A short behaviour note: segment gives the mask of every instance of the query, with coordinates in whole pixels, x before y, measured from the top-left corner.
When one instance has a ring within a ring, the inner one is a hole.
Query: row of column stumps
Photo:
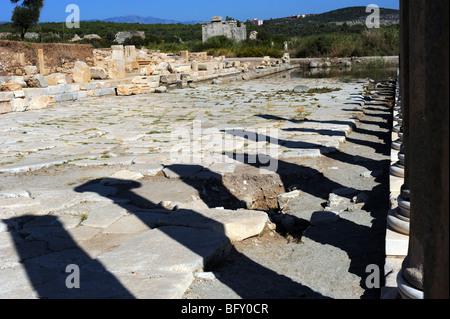
[[[409,236],[410,222],[410,206],[408,184],[405,175],[405,154],[406,142],[404,138],[403,105],[400,93],[400,85],[398,80],[397,82],[395,100],[393,111],[394,115],[393,128],[393,137],[399,137],[392,142],[392,150],[393,158],[397,157],[398,161],[393,164],[390,168],[391,182],[391,195],[393,203],[387,219],[388,225],[392,230],[398,233]],[[398,184],[403,181],[403,185]]]
[[[395,188],[391,189],[391,197],[399,194],[394,200],[390,211],[387,218],[388,227],[398,233],[409,237],[410,233],[410,194],[408,184],[408,179],[405,174],[405,150],[407,142],[404,138],[405,123],[407,126],[407,121],[403,121],[404,107],[400,90],[400,79],[398,79],[396,87],[395,102],[393,110],[394,119],[393,124],[393,139],[392,146],[393,154],[397,154],[398,161],[391,165],[390,169],[391,179],[402,179],[404,183],[399,190]],[[398,292],[402,299],[424,299],[423,291],[418,289],[409,283],[403,276],[403,265],[396,278]],[[392,182],[391,186],[397,185]],[[396,135],[399,138],[395,139]]]

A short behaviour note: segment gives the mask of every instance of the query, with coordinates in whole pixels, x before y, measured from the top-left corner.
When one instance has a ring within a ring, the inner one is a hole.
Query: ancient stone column
[[[44,56],[43,49],[38,49],[38,59],[40,74],[45,75],[47,75],[46,68],[45,70]]]
[[[410,193],[410,237],[408,253],[398,277],[398,289],[403,298],[448,298],[448,227],[449,223],[448,218],[448,113],[449,109],[448,98],[448,17],[449,1],[402,0],[402,14],[407,14],[409,42],[408,98],[408,147],[406,152],[405,169],[409,179]]]

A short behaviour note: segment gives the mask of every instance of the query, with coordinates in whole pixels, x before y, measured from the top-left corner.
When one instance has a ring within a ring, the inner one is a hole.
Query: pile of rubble
[[[193,83],[207,80],[218,81],[217,78],[222,77],[244,80],[286,70],[291,68],[289,56],[285,55],[282,59],[273,59],[265,56],[260,65],[256,66],[248,62],[234,61],[227,61],[225,56],[216,57],[208,56],[206,52],[192,53],[183,50],[179,55],[163,53],[144,49],[138,50],[133,46],[114,45],[109,49],[98,49],[93,51],[93,57],[85,61],[68,62],[51,74],[44,64],[45,59],[41,49],[39,53],[39,66],[27,66],[23,68],[24,75],[0,77],[0,113],[16,112],[51,107],[56,103],[81,98],[108,95],[133,95],[151,93],[163,93],[171,89],[193,87]]]

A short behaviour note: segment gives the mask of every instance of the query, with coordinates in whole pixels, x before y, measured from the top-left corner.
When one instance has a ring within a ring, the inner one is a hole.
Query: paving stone
[[[144,178],[143,174],[127,170],[123,170],[114,174],[109,177],[102,180],[101,180],[100,184],[105,185],[118,185],[129,184]]]
[[[259,235],[263,230],[265,226],[269,221],[267,213],[259,211],[241,210],[236,211],[216,209],[197,210],[199,211],[185,210],[178,210],[163,218],[158,221],[158,225],[163,226],[180,226],[193,227],[203,229],[208,229],[225,234],[231,241],[241,241],[245,239]]]
[[[68,232],[75,242],[80,243],[78,242],[89,240],[93,238],[97,235],[103,230],[81,225],[80,226],[73,229],[68,230]]]
[[[103,233],[114,234],[139,234],[150,229],[155,225],[157,220],[163,216],[162,214],[154,214],[146,213],[145,217],[140,214],[126,216],[120,219],[112,224],[108,227],[103,230]]]
[[[0,299],[38,299],[38,293],[34,290],[33,285],[29,280],[27,272],[21,267],[17,265],[16,267],[0,270]]]
[[[202,271],[206,265],[214,264],[220,262],[230,248],[230,242],[224,234],[203,229],[202,230],[185,227],[175,227],[169,226],[148,231],[134,238],[111,252],[105,253],[97,258],[109,271],[116,272],[131,272],[152,271],[156,270],[163,271],[188,272]]]
[[[131,171],[147,176],[155,176],[163,170],[164,166],[161,164],[148,163],[150,164],[135,164],[127,168]]]
[[[102,204],[92,207],[87,213],[87,218],[81,224],[85,226],[96,228],[105,228],[109,226],[127,214],[127,211],[121,207],[115,204]]]
[[[51,215],[46,216],[42,216],[24,224],[24,229],[28,228],[41,227],[61,227],[65,229],[72,229],[78,226],[79,222],[80,222],[80,218],[73,216],[65,215],[59,216]]]

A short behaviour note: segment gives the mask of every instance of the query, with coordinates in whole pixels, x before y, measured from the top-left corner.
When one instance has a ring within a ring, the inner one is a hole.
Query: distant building
[[[264,21],[259,19],[253,19],[252,21],[252,25],[259,25],[257,26],[263,25]]]
[[[209,38],[222,35],[234,40],[238,42],[243,41],[247,39],[247,33],[245,24],[242,23],[241,26],[238,26],[238,22],[233,20],[234,21],[222,21],[222,17],[216,16],[211,19],[211,22],[204,22],[202,26],[202,32],[203,42],[206,42]]]

